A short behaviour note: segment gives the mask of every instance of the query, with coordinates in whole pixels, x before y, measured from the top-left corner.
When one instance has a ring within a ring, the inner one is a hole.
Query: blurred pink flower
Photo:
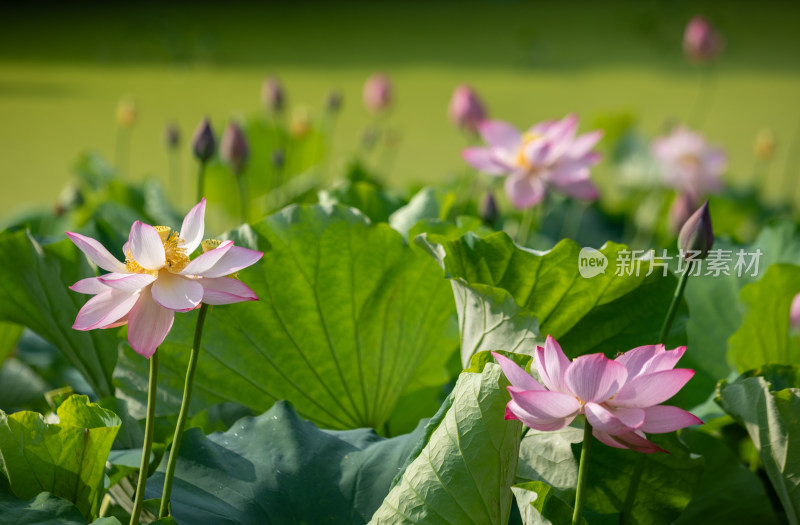
[[[453,124],[469,132],[476,132],[478,124],[487,118],[487,113],[483,103],[475,91],[469,85],[460,85],[455,90],[450,101],[449,108],[449,116]]]
[[[687,191],[681,191],[675,198],[670,206],[669,215],[669,223],[670,231],[676,235],[678,234],[683,226],[686,222],[698,208],[700,204],[699,200],[691,193]]]
[[[392,102],[392,85],[388,76],[385,74],[375,74],[368,78],[365,84],[363,94],[363,100],[366,107],[369,111],[376,113],[382,112],[388,108]]]
[[[652,144],[652,152],[658,163],[665,183],[679,191],[688,192],[697,197],[702,197],[708,194],[717,192],[722,189],[721,175],[727,169],[727,156],[723,150],[709,145],[703,136],[685,127],[679,126],[668,135],[655,139]]]
[[[683,44],[684,51],[687,57],[691,60],[699,62],[709,62],[714,60],[721,52],[724,46],[722,38],[716,31],[707,19],[701,16],[696,16],[689,21],[686,27],[684,35]]]
[[[660,405],[679,391],[694,374],[694,370],[673,368],[685,351],[685,346],[667,352],[663,345],[642,346],[629,351],[612,360],[599,353],[581,356],[572,361],[567,358],[556,341],[548,335],[544,348],[538,347],[535,356],[535,365],[543,385],[511,360],[497,353],[493,353],[512,386],[507,387],[511,397],[506,409],[506,419],[518,419],[531,428],[542,431],[554,431],[566,427],[578,414],[583,414],[593,430],[593,435],[606,445],[650,453],[664,450],[646,439],[645,433],[663,433],[702,423],[700,419],[678,407]]]
[[[126,263],[119,262],[99,241],[76,233],[66,232],[67,237],[99,267],[112,273],[80,280],[69,288],[76,292],[94,295],[80,310],[72,328],[84,331],[99,328],[110,328],[128,324],[128,341],[136,352],[149,359],[164,340],[171,328],[175,312],[188,312],[203,303],[214,305],[228,304],[258,299],[254,292],[242,282],[228,276],[255,263],[263,256],[262,252],[234,246],[232,241],[202,241],[204,253],[191,260],[190,255],[200,246],[204,230],[204,217],[206,202],[203,198],[185,217],[179,233],[163,226],[154,227],[137,221],[132,225],[128,241],[123,247]]]
[[[589,178],[589,167],[599,162],[601,155],[592,149],[602,137],[602,131],[598,130],[577,136],[578,118],[574,115],[569,115],[563,119],[538,123],[522,134],[513,126],[505,122],[487,120],[480,123],[477,129],[487,146],[468,148],[462,151],[462,156],[469,164],[488,175],[499,176],[508,175],[505,182],[505,190],[514,206],[520,209],[530,208],[540,202],[549,187],[558,190],[574,198],[592,200],[598,197],[597,189]]]
[[[797,294],[794,298],[791,304],[790,313],[790,326],[796,330],[800,330],[800,294]]]

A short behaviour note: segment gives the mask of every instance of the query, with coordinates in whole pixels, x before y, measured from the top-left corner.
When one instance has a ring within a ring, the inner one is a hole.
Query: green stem
[[[182,402],[170,452],[164,483],[159,514],[159,518],[165,518],[169,513],[169,504],[174,475],[182,436],[187,419],[191,398],[193,379],[198,359],[203,328],[209,305],[203,303],[199,311],[192,349],[190,355],[186,376]]]
[[[198,172],[197,191],[197,203],[203,198],[205,193],[204,188],[205,174],[206,162],[201,160],[199,164]]]
[[[157,351],[150,357],[150,366],[145,429],[145,435],[140,466],[139,475],[135,496],[134,506],[131,515],[130,525],[138,525],[144,499],[145,488],[149,467],[149,462],[153,435],[157,387],[158,356]]]
[[[659,343],[666,344],[667,338],[683,296],[688,279],[694,266],[694,262],[688,262],[685,270],[681,275],[668,311],[662,326],[659,338]],[[646,465],[647,455],[641,454],[637,462],[626,497],[620,519],[620,524],[625,525],[631,523],[631,516],[641,478]]]
[[[592,438],[592,426],[585,420],[583,443],[579,466],[577,490],[572,521],[572,525],[577,525],[581,522],[583,509],[586,497],[586,483],[588,475],[588,467]]]
[[[701,129],[705,121],[714,96],[715,86],[715,81],[713,71],[713,65],[702,66],[700,71],[698,92],[688,121],[689,124],[696,129]]]
[[[532,224],[535,211],[536,207],[534,206],[526,209],[523,213],[523,217],[517,234],[516,243],[519,245],[524,246],[526,243],[530,233],[530,229]]]
[[[243,174],[239,174],[237,177],[237,182],[239,191],[240,203],[241,223],[244,224],[248,223],[247,219],[249,215],[248,204],[248,198],[246,185]]]
[[[688,262],[685,270],[681,275],[665,320],[663,322],[659,338],[659,343],[666,344],[668,333],[671,328],[683,295],[690,274],[693,268],[693,262]]]

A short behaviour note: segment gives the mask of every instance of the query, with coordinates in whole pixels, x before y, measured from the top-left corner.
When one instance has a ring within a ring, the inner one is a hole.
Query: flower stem
[[[666,344],[667,337],[672,325],[682,298],[684,293],[688,278],[693,268],[694,262],[688,262],[685,270],[681,275],[666,317],[662,325],[658,343]]]
[[[135,496],[134,506],[131,515],[130,525],[138,525],[144,499],[145,486],[148,473],[150,456],[153,434],[157,387],[158,361],[158,355],[157,351],[150,358],[150,366],[145,429],[145,435],[140,466],[139,475]]]
[[[248,204],[248,199],[247,190],[243,174],[239,174],[237,178],[237,183],[239,191],[240,201],[240,206],[241,220],[242,224],[246,224],[249,215]]]
[[[203,328],[209,305],[203,303],[199,311],[194,337],[193,345],[191,351],[186,376],[182,402],[170,452],[164,483],[159,514],[159,518],[165,518],[169,513],[170,497],[181,439],[188,416],[192,390],[193,378],[198,359]]]
[[[517,233],[516,243],[521,246],[525,246],[528,238],[530,234],[530,228],[531,228],[535,213],[534,208],[536,207],[531,207],[526,209],[523,213],[523,215],[518,232]]]
[[[585,420],[584,429],[584,435],[579,467],[577,489],[573,515],[572,520],[572,525],[577,525],[581,522],[583,509],[586,497],[586,484],[588,473],[588,467],[592,438],[592,426]]]
[[[204,188],[205,174],[206,162],[201,160],[199,163],[198,173],[197,192],[197,199],[198,203],[204,196]]]
[[[688,279],[694,266],[694,262],[688,262],[685,270],[681,275],[668,311],[662,326],[659,338],[659,343],[666,344],[667,338],[683,296]],[[647,456],[642,453],[638,460],[630,483],[620,518],[620,524],[625,525],[631,523],[631,514],[638,490],[639,484],[645,468]]]

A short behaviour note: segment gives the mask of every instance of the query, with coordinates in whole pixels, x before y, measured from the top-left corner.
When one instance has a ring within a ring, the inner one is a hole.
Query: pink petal
[[[263,252],[257,251],[235,246],[232,246],[213,267],[197,274],[206,277],[223,277],[234,273],[256,263],[263,256]]]
[[[131,228],[128,244],[132,255],[136,262],[145,269],[152,270],[159,270],[165,265],[166,261],[164,247],[159,234],[155,228],[140,221],[135,221]]]
[[[643,434],[639,431],[633,431],[623,434],[613,436],[598,429],[593,429],[593,436],[603,443],[612,447],[624,449],[630,449],[644,453],[667,452],[645,438]]]
[[[99,281],[97,277],[92,277],[90,278],[82,279],[69,287],[69,289],[79,293],[95,295],[109,290],[109,288],[100,281]]]
[[[73,325],[73,329],[84,331],[101,327],[107,325],[116,321],[129,312],[135,304],[138,298],[138,294],[132,294],[111,289],[107,290],[91,298],[80,310]]]
[[[567,426],[574,418],[576,414],[563,418],[539,418],[529,413],[520,407],[514,400],[508,402],[505,413],[505,420],[516,419],[521,421],[527,426],[536,430],[543,431],[554,431],[559,430]]]
[[[221,305],[253,300],[258,300],[257,296],[247,285],[236,279],[224,277],[219,278],[205,278],[198,280],[204,290],[202,301],[204,303],[214,305]]]
[[[631,380],[645,371],[648,364],[656,355],[665,352],[665,347],[662,343],[658,345],[650,345],[638,347],[628,351],[615,358],[615,361],[626,366],[628,373],[628,380]]]
[[[507,387],[512,399],[520,409],[534,418],[551,420],[556,419],[572,418],[577,414],[581,407],[580,402],[573,396],[566,394],[545,390],[524,390],[513,386]]]
[[[506,122],[490,120],[484,120],[478,126],[479,133],[484,141],[489,145],[495,147],[502,147],[508,149],[515,148],[521,139],[519,131],[512,125]]]
[[[599,199],[599,192],[596,186],[589,178],[589,170],[583,167],[582,170],[569,177],[552,176],[555,172],[551,172],[551,176],[546,177],[548,184],[553,187],[572,198],[591,201]]]
[[[571,363],[565,374],[565,382],[570,391],[585,403],[591,402],[602,403],[617,392],[625,383],[627,376],[627,369],[622,365],[598,353],[589,355],[580,356]]]
[[[667,400],[678,392],[694,374],[694,370],[686,369],[673,369],[640,375],[623,386],[611,402],[614,406],[627,407],[651,407]]]
[[[508,196],[514,206],[519,209],[526,209],[537,205],[543,198],[545,194],[545,187],[543,183],[539,178],[531,177],[521,174],[515,173],[507,177],[505,183],[505,189]]]
[[[158,278],[152,287],[152,296],[153,300],[163,307],[171,310],[184,311],[188,311],[193,309],[199,305],[203,297],[203,287],[197,280],[193,280],[177,275],[167,273]]]
[[[564,381],[564,375],[571,362],[563,352],[560,346],[552,336],[548,335],[544,347],[537,347],[534,357],[537,370],[542,381],[549,390],[565,393],[570,393]]]
[[[141,294],[140,299],[131,310],[128,316],[128,341],[132,348],[138,353],[146,358],[150,358],[165,339],[171,328],[174,318],[174,312],[161,306],[152,299],[149,289],[145,288]]]
[[[512,360],[496,352],[491,352],[497,361],[506,377],[512,386],[526,390],[545,390],[545,388],[529,374]]]
[[[629,432],[636,429],[642,425],[645,417],[645,411],[641,409],[625,409],[624,416],[622,417],[614,411],[612,411],[602,405],[594,403],[585,403],[584,410],[588,422],[594,427],[606,433],[613,435]]]
[[[593,147],[601,140],[604,134],[602,130],[597,130],[583,134],[575,138],[567,153],[572,158],[581,157],[590,152]]]
[[[506,174],[509,170],[503,165],[496,161],[491,149],[479,147],[473,147],[462,150],[461,154],[463,159],[474,168],[488,175],[500,176]]]
[[[639,430],[649,433],[662,433],[671,432],[689,426],[703,424],[702,420],[690,413],[677,407],[666,405],[658,405],[644,409],[646,413],[644,423]]]
[[[206,206],[206,199],[202,198],[200,202],[191,209],[184,218],[179,235],[183,242],[182,247],[186,248],[187,254],[192,254],[200,244],[204,233],[204,217]]]
[[[126,272],[126,266],[115,258],[101,243],[91,238],[72,232],[66,232],[66,234],[79,249],[95,263],[98,267],[111,272]]]
[[[138,291],[156,280],[155,276],[148,274],[135,274],[111,273],[98,277],[98,280],[103,284],[111,288],[129,293],[133,293]]]
[[[233,241],[225,241],[216,248],[200,255],[189,263],[180,273],[183,275],[197,275],[212,268],[233,246]]]

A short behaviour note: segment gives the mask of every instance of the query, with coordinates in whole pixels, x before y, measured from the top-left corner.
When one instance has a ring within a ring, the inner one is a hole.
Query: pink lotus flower
[[[78,281],[70,289],[77,292],[94,295],[80,310],[72,328],[84,331],[99,328],[110,328],[128,324],[128,341],[136,352],[149,359],[164,340],[171,328],[175,312],[187,312],[201,304],[222,305],[258,299],[254,292],[242,282],[228,276],[255,263],[263,256],[262,252],[234,246],[232,241],[202,240],[203,253],[191,261],[190,256],[200,246],[204,230],[204,217],[206,200],[202,199],[185,217],[179,233],[163,226],[154,227],[137,221],[132,225],[128,241],[123,247],[126,258],[125,264],[121,262],[96,240],[76,233],[66,232],[67,237],[99,267],[111,273]]]
[[[577,116],[569,115],[563,119],[539,123],[522,134],[510,124],[500,121],[483,121],[477,128],[487,147],[473,147],[462,150],[462,156],[469,164],[488,175],[499,176],[508,175],[505,182],[506,192],[514,206],[520,209],[530,208],[540,202],[549,188],[554,188],[574,198],[593,200],[598,197],[597,189],[589,178],[589,168],[600,161],[600,154],[592,150],[603,135],[600,130],[576,136],[578,121]]]
[[[663,433],[702,423],[697,417],[677,407],[658,404],[674,396],[694,374],[694,370],[673,368],[685,351],[685,346],[667,352],[663,345],[642,346],[629,351],[612,360],[599,353],[581,356],[572,361],[567,358],[556,341],[548,335],[544,348],[538,347],[535,356],[535,365],[543,385],[511,360],[497,353],[493,353],[511,384],[508,388],[512,398],[506,409],[506,419],[518,419],[531,428],[542,431],[554,431],[566,427],[578,414],[583,414],[593,430],[593,435],[606,445],[650,453],[664,450],[646,439],[645,433]]]
[[[696,197],[700,197],[720,191],[722,187],[721,175],[727,169],[727,157],[723,150],[708,145],[704,137],[684,127],[677,127],[669,135],[655,139],[652,145],[652,152],[660,166],[665,183],[679,191],[688,192]]]
[[[790,326],[795,330],[800,330],[800,294],[797,294],[794,298],[791,304],[790,311]]]
[[[451,121],[457,126],[465,130],[473,133],[477,131],[477,127],[481,122],[487,118],[487,113],[484,105],[477,93],[469,86],[465,85],[460,85],[455,90],[450,101],[448,113]]]
[[[379,113],[387,109],[392,102],[392,86],[391,81],[387,75],[383,74],[375,74],[368,78],[365,84],[363,94],[363,100],[365,105],[368,110],[375,113]]]
[[[722,38],[716,31],[707,19],[701,16],[696,16],[688,22],[685,30],[683,44],[684,51],[687,57],[691,60],[699,62],[709,62],[714,60],[721,52],[724,46]]]

